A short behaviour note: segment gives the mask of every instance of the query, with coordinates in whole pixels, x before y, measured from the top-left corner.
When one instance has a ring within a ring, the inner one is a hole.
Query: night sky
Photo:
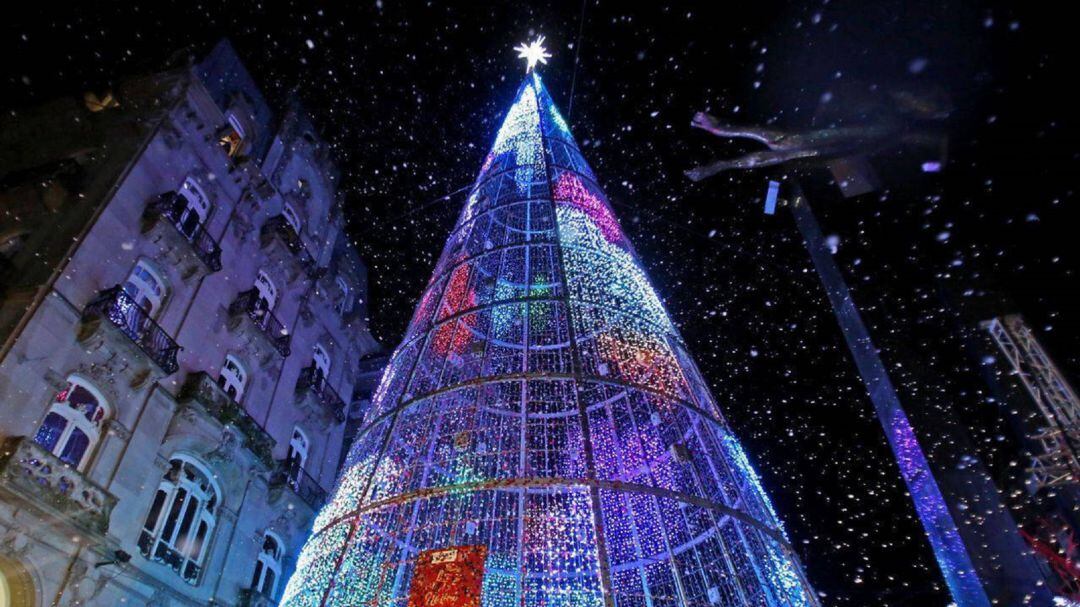
[[[692,165],[752,148],[726,143],[688,127],[693,112],[705,109],[734,121],[807,129],[825,98],[834,109],[895,90],[943,90],[950,101],[948,160],[940,174],[922,174],[918,153],[883,153],[874,160],[889,187],[867,196],[844,200],[825,172],[811,172],[804,179],[820,218],[917,428],[945,414],[980,421],[972,440],[992,438],[997,415],[960,343],[977,329],[957,310],[978,299],[976,308],[1023,313],[1067,375],[1080,380],[1080,296],[1076,292],[1076,117],[1071,90],[1075,72],[1069,19],[1040,12],[1035,2],[1012,8],[971,2],[643,3],[586,0],[581,1],[501,4],[373,1],[339,6],[317,3],[83,3],[73,12],[51,8],[9,20],[3,39],[4,106],[17,108],[154,70],[183,46],[203,51],[224,35],[229,37],[274,106],[295,89],[335,151],[344,175],[350,230],[370,268],[370,325],[389,350],[398,342],[474,176],[523,75],[511,47],[539,32],[555,56],[541,72],[707,378],[761,474],[825,605],[946,605],[948,598],[879,427],[789,213],[761,214],[766,173],[725,174],[695,185],[681,174]]]

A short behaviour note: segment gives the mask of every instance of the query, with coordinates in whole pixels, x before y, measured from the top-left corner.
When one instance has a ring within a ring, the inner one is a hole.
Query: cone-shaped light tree
[[[391,359],[329,503],[319,515],[282,598],[282,606],[612,607],[809,606],[817,603],[753,469],[718,408],[539,76],[534,71],[523,81],[417,307],[407,334]]]

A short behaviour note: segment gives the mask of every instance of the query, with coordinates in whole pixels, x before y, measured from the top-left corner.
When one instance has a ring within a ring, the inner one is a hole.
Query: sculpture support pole
[[[821,280],[844,337],[900,469],[918,515],[952,596],[957,607],[990,607],[990,603],[969,555],[900,402],[899,398],[853,300],[850,292],[827,246],[819,225],[800,186],[793,182],[795,196],[791,207],[795,222],[805,242],[815,268]]]

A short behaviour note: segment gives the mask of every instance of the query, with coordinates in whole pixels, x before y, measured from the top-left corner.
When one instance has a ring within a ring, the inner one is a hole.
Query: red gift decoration
[[[412,580],[409,597],[408,607],[480,607],[482,586],[487,546],[481,545],[474,545],[424,551],[419,555]]]

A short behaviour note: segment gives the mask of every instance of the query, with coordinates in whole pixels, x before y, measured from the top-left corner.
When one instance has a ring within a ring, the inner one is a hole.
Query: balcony
[[[211,273],[221,271],[221,249],[217,242],[200,223],[185,223],[183,213],[187,207],[182,197],[175,192],[168,192],[161,195],[149,203],[144,214],[144,220],[165,223],[170,225],[174,234],[189,244],[192,252],[206,267]]]
[[[105,320],[132,342],[162,371],[167,375],[174,373],[178,369],[177,356],[180,346],[118,285],[100,293],[83,311],[83,322],[89,324],[95,323]]]
[[[326,269],[317,266],[317,262],[304,245],[299,235],[288,222],[283,215],[277,215],[265,221],[260,233],[260,244],[265,248],[271,247],[275,242],[280,243],[283,247],[292,257],[301,270],[310,278],[317,279],[325,273]]]
[[[321,411],[333,417],[339,423],[345,422],[346,416],[346,406],[344,401],[322,376],[317,373],[317,368],[313,365],[301,370],[296,385],[296,393],[304,398],[313,401]]]
[[[283,357],[287,357],[291,351],[291,336],[281,322],[268,310],[262,307],[257,289],[253,288],[239,294],[229,307],[229,314],[235,318],[245,317],[249,319],[259,333],[265,337],[276,351]]]
[[[244,446],[248,449],[270,470],[276,466],[271,454],[275,441],[256,420],[249,415],[244,408],[228,395],[210,375],[205,372],[199,372],[189,376],[179,393],[179,400],[183,403],[197,402],[212,417],[222,424],[234,426],[241,434]]]
[[[272,489],[279,489],[287,486],[294,494],[311,507],[312,511],[317,511],[325,502],[327,498],[327,491],[313,478],[302,469],[287,461],[279,461],[277,468],[270,478],[270,485]]]
[[[10,493],[26,501],[40,506],[62,519],[73,522],[82,529],[101,535],[107,534],[111,512],[117,501],[115,497],[27,437],[13,437],[6,440],[0,448],[0,493]]]

